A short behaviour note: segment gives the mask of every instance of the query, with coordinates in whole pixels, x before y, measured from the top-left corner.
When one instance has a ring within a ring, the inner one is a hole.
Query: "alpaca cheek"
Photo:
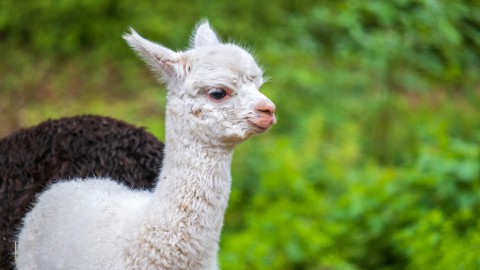
[[[194,110],[192,113],[196,118],[200,118],[202,115],[202,110],[200,109],[196,109],[198,110]]]

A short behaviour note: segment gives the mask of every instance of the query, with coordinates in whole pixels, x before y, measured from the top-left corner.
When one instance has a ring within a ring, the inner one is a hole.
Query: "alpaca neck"
[[[183,122],[172,115],[167,115],[166,126],[167,132],[165,140],[165,148],[163,165],[155,193],[156,197],[160,199],[165,198],[173,199],[172,203],[178,200],[182,201],[186,200],[190,201],[193,199],[213,204],[213,208],[219,208],[225,210],[230,190],[231,178],[231,163],[233,151],[233,147],[224,147],[214,146],[201,140],[194,134],[184,131],[185,128]],[[185,195],[185,198],[178,196],[179,194]],[[182,191],[188,192],[183,194]]]
[[[208,208],[221,209],[222,215],[227,205],[231,182],[231,163],[233,151],[232,149],[219,148],[208,146],[193,140],[184,140],[185,134],[181,134],[180,140],[167,137],[165,141],[165,151],[163,165],[155,193],[155,198],[162,200],[169,198],[165,205],[171,208],[174,204],[178,207],[182,205],[186,206],[185,201],[189,204],[197,203],[201,206]],[[194,215],[198,209],[187,207],[189,209],[179,209],[180,210],[192,210]]]
[[[159,252],[159,257],[170,258],[172,254],[177,254],[180,258],[174,259],[177,266],[181,260],[187,269],[203,268],[207,264],[211,263],[216,254],[225,211],[227,207],[231,184],[230,170],[233,151],[233,147],[227,148],[212,147],[185,133],[175,132],[185,128],[174,126],[182,121],[171,120],[167,115],[167,131],[165,143],[165,153],[163,165],[152,203],[148,207],[142,235],[149,235],[151,245],[154,252]]]

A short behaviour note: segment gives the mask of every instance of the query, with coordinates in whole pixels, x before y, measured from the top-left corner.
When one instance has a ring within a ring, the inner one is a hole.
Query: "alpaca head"
[[[267,97],[260,93],[259,89],[264,82],[262,72],[251,55],[243,49],[233,44],[222,43],[207,22],[203,22],[197,27],[192,36],[190,49],[183,52],[175,52],[158,44],[149,41],[141,37],[132,29],[130,34],[123,36],[132,48],[139,53],[142,57],[167,85],[167,123],[176,127],[167,126],[167,130],[171,128],[176,129],[184,134],[188,133],[206,143],[218,146],[232,146],[244,140],[253,135],[263,132],[275,123],[275,106]],[[173,118],[174,123],[168,123],[168,117]]]

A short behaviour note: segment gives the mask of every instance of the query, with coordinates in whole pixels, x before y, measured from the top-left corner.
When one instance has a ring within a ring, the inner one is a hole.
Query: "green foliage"
[[[480,109],[480,2],[468,0],[441,1],[427,0],[358,1],[354,0],[324,1],[204,1],[61,0],[0,1],[0,121],[0,135],[5,135],[20,126],[31,125],[52,117],[89,113],[105,114],[145,126],[159,138],[163,138],[164,94],[144,66],[130,51],[120,37],[131,25],[143,35],[173,48],[186,48],[186,38],[199,18],[208,18],[221,36],[239,40],[247,47],[252,46],[271,79],[262,89],[277,105],[278,124],[269,132],[238,147],[233,164],[233,188],[221,242],[220,261],[223,269],[480,269]]]

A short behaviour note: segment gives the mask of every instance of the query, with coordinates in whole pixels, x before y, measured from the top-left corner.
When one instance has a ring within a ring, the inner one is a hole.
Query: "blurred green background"
[[[0,138],[22,127],[34,125],[47,119],[80,114],[98,114],[110,116],[143,126],[163,141],[165,93],[142,62],[130,50],[120,36],[131,26],[144,36],[177,50],[187,48],[190,32],[198,20],[206,17],[224,40],[233,40],[253,50],[271,80],[261,90],[277,104],[278,123],[266,134],[252,139],[237,148],[233,166],[234,183],[221,241],[220,262],[223,269],[480,269],[480,0],[303,1],[272,0],[268,1],[238,1],[29,0],[1,0],[0,8]]]

